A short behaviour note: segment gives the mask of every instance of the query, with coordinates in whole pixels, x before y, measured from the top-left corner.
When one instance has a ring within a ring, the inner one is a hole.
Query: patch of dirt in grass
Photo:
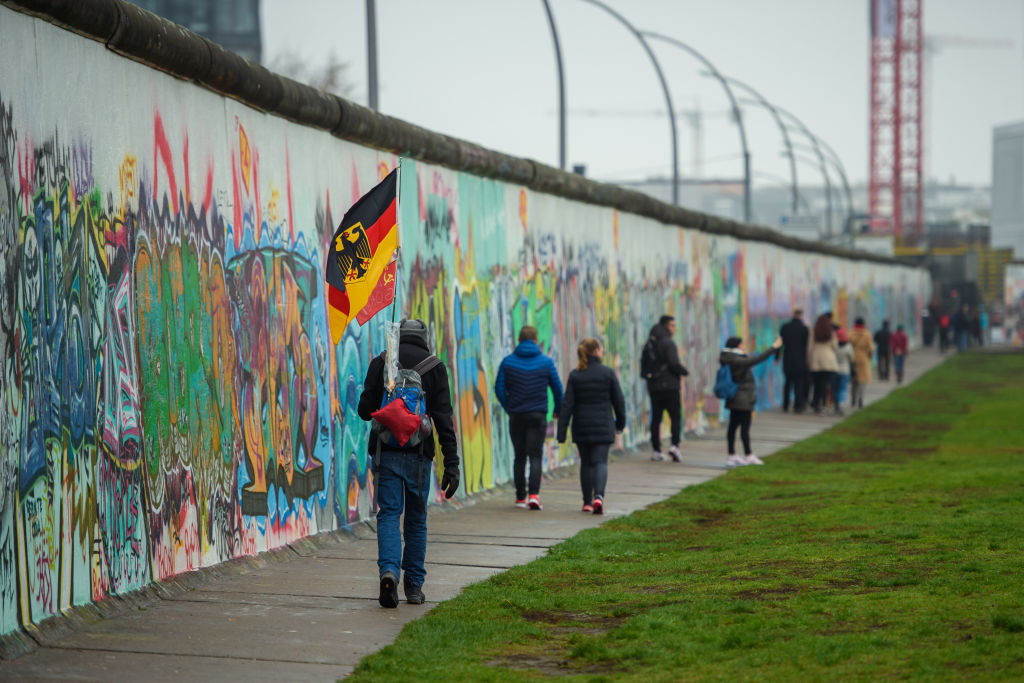
[[[734,598],[758,601],[774,601],[783,596],[795,594],[801,594],[807,592],[807,587],[785,586],[773,588],[758,588],[741,590],[733,593]]]
[[[912,459],[923,458],[936,452],[938,446],[906,447],[896,445],[893,449],[884,449],[865,447],[844,450],[813,453],[795,454],[791,456],[793,460],[805,462],[839,463],[880,462],[890,462],[894,463],[905,462]]]
[[[697,524],[703,526],[708,526],[720,524],[731,513],[727,510],[718,508],[696,508],[691,511],[692,517],[692,521]]]
[[[546,676],[559,677],[584,673],[591,674],[605,674],[617,672],[617,668],[592,664],[582,665],[571,661],[568,657],[568,650],[560,648],[550,653],[544,654],[512,654],[499,657],[487,662],[488,666],[519,671],[536,671]]]

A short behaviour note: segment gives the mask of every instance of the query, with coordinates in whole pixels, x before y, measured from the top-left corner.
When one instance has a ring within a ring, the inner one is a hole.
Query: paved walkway
[[[170,582],[169,590],[157,589],[151,597],[118,604],[109,617],[68,628],[61,625],[44,629],[39,649],[17,659],[0,661],[0,678],[103,680],[137,678],[148,680],[336,680],[351,671],[363,657],[391,643],[406,622],[416,619],[440,601],[456,596],[464,586],[543,555],[548,547],[611,518],[624,515],[672,495],[684,488],[720,476],[724,471],[724,437],[720,435],[685,442],[683,464],[650,462],[645,452],[618,456],[611,465],[605,517],[583,514],[575,474],[546,479],[542,488],[543,512],[514,509],[508,489],[481,495],[460,510],[430,510],[426,605],[383,609],[377,605],[376,539],[367,525],[359,525],[354,536],[330,533],[301,541],[292,547]],[[756,416],[753,431],[754,451],[763,457],[826,429],[839,420],[771,411]],[[908,382],[941,361],[939,354],[928,350],[913,354],[907,363]],[[865,402],[873,402],[897,387],[893,381],[868,385]]]

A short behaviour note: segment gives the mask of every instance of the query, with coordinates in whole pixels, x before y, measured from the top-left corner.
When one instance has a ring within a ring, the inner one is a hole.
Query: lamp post
[[[744,222],[751,223],[751,177],[750,156],[742,113],[728,81],[704,55],[692,47],[674,38],[650,31],[641,31],[644,36],[660,40],[683,50],[700,61],[721,84],[731,104],[732,112],[738,127],[743,155],[744,173]]]
[[[767,110],[776,122],[782,136],[785,148],[790,164],[791,186],[791,211],[795,216],[798,212],[798,201],[799,203],[797,169],[788,129],[775,107],[755,89],[743,82],[731,77],[727,77],[728,82],[741,88],[753,97],[753,102],[758,104]]]
[[[368,104],[370,109],[378,112],[378,85],[376,31],[375,10],[375,0],[366,0],[367,49],[368,63]]]
[[[678,152],[675,113],[668,87],[660,65],[642,33],[620,14],[610,7],[599,0],[581,0],[602,9],[611,15],[626,27],[639,41],[653,64],[662,89],[668,110],[668,116],[670,125],[672,160],[672,204],[678,204],[679,184]]]
[[[833,215],[832,198],[832,186],[823,154],[817,137],[813,135],[803,122],[793,114],[782,108],[776,106],[776,109],[784,116],[794,122],[804,135],[811,143],[819,163],[820,170],[825,184],[827,233],[830,238],[832,235],[832,219]]]
[[[553,14],[548,0],[542,0],[552,36],[557,69],[558,97],[559,125],[559,166],[561,170],[566,171],[566,134],[567,122],[564,70],[559,38]]]

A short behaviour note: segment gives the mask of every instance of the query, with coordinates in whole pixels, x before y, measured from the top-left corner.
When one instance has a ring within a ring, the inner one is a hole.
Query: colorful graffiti
[[[428,322],[434,348],[449,368],[466,486],[460,497],[501,485],[511,479],[512,457],[505,416],[493,395],[494,372],[524,323],[538,327],[543,347],[565,375],[573,365],[580,337],[602,337],[609,362],[622,376],[629,420],[621,446],[645,441],[648,404],[636,363],[650,326],[664,312],[679,320],[681,356],[691,371],[683,386],[686,429],[699,432],[717,424],[720,403],[711,393],[721,339],[736,332],[761,345],[769,342],[795,303],[812,313],[833,307],[841,321],[859,315],[902,321],[914,337],[929,284],[921,271],[739,242],[420,163],[402,162],[400,252],[396,308],[361,327],[352,324],[339,345],[330,344],[322,284],[322,257],[338,214],[398,162],[397,158],[269,117],[100,50],[90,57],[73,47],[81,38],[39,22],[39,40],[48,40],[49,68],[102,57],[102,68],[152,82],[153,101],[133,103],[111,123],[67,115],[59,91],[12,98],[25,74],[0,72],[0,517],[0,634],[31,625],[69,607],[369,518],[372,484],[366,457],[367,426],[355,412],[368,362],[383,346],[383,317],[416,316]],[[37,20],[0,8],[0,56],[11,63]],[[776,404],[781,390],[776,366],[759,366],[760,407]],[[546,470],[574,462],[574,451],[548,440],[544,458]]]

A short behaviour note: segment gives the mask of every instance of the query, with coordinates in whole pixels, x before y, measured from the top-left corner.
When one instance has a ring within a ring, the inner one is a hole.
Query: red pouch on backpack
[[[387,429],[398,442],[403,445],[407,444],[412,435],[420,428],[421,418],[409,410],[404,401],[396,400],[389,403],[371,414],[372,418]]]

